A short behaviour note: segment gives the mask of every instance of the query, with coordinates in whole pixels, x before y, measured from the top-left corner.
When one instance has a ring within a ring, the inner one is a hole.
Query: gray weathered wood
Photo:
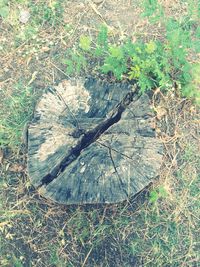
[[[41,194],[59,203],[72,204],[97,203],[113,203],[122,201],[136,194],[149,184],[158,174],[162,161],[162,144],[155,137],[153,126],[154,115],[150,109],[149,98],[146,94],[139,96],[132,85],[125,83],[107,83],[90,78],[85,81],[63,81],[54,88],[49,88],[39,101],[36,107],[33,120],[28,129],[28,171],[33,185],[38,188]]]

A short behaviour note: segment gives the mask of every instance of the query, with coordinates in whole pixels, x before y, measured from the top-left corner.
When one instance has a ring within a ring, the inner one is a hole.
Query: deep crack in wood
[[[79,143],[73,148],[71,150],[69,154],[56,166],[42,179],[42,185],[44,184],[48,184],[53,180],[57,178],[59,174],[63,172],[67,166],[77,159],[81,152],[91,144],[97,140],[101,134],[102,134],[110,128],[113,124],[117,123],[120,119],[122,114],[128,105],[133,101],[133,98],[137,93],[139,98],[138,90],[135,89],[133,92],[129,92],[121,102],[115,107],[110,116],[110,117],[102,122],[93,129],[86,132],[83,136]]]
[[[49,88],[39,101],[35,109],[34,117],[28,128],[28,172],[32,183],[43,196],[59,203],[70,204],[103,203],[114,203],[125,200],[141,191],[158,175],[163,156],[163,147],[160,141],[155,137],[154,122],[154,115],[150,107],[150,100],[147,94],[139,95],[137,87],[125,82],[117,83],[110,83],[90,78],[83,81],[68,81],[64,80],[54,88]]]

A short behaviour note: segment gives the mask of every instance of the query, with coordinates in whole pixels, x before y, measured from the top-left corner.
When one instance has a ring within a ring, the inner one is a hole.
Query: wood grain
[[[150,108],[149,97],[145,95],[140,96],[136,87],[127,83],[107,83],[90,78],[85,81],[62,81],[56,88],[49,88],[37,104],[33,120],[28,129],[28,172],[33,185],[38,188],[41,194],[57,202],[67,204],[106,203],[115,203],[126,199],[136,194],[149,184],[158,175],[162,160],[162,144],[155,136],[155,132],[152,127],[154,116]]]

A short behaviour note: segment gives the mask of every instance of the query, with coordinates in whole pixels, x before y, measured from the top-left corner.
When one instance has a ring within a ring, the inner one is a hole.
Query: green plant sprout
[[[158,87],[162,90],[168,90],[174,86],[180,85],[182,95],[190,98],[194,98],[198,103],[200,95],[199,91],[193,83],[194,78],[192,72],[193,67],[187,58],[189,49],[199,49],[196,42],[200,35],[200,30],[198,26],[195,32],[195,38],[193,39],[190,31],[184,29],[182,23],[170,17],[167,21],[162,21],[165,26],[166,35],[164,41],[156,40],[151,40],[147,42],[139,40],[134,43],[128,40],[121,44],[117,44],[109,42],[108,33],[108,29],[104,26],[101,27],[96,38],[93,39],[88,36],[81,36],[77,47],[73,51],[69,50],[67,54],[67,58],[63,62],[66,66],[66,71],[68,75],[79,74],[83,71],[87,71],[90,66],[91,61],[95,62],[97,71],[106,74],[112,74],[115,79],[118,80],[127,79],[136,81],[140,87],[142,93]],[[144,13],[145,16],[149,16],[152,14]],[[151,1],[153,2],[156,9],[155,1]],[[161,11],[160,5],[159,7],[160,13]]]

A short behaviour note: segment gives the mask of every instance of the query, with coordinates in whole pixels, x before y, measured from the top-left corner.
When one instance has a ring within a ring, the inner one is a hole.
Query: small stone
[[[84,172],[86,168],[84,165],[80,170],[80,173],[84,173]]]
[[[28,10],[21,10],[19,16],[19,21],[22,23],[26,24],[28,21],[30,17],[30,14]]]

